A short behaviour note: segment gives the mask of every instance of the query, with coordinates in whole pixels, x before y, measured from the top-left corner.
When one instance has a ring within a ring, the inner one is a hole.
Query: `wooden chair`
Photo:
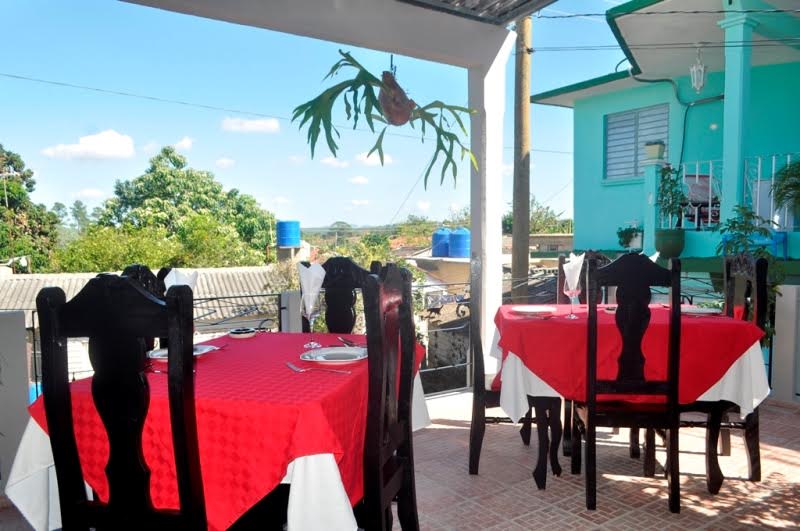
[[[186,286],[171,287],[164,301],[156,297],[137,282],[124,276],[101,275],[91,280],[69,303],[60,288],[44,288],[37,297],[42,347],[42,373],[45,411],[57,477],[63,528],[67,530],[96,528],[109,529],[206,529],[206,515],[198,449],[194,397],[192,331],[192,291]],[[146,338],[168,337],[168,388],[171,425],[180,504],[180,511],[154,509],[150,498],[149,471],[143,457],[142,432],[149,401],[149,387],[144,374],[146,359]],[[90,357],[95,371],[92,384],[94,402],[109,437],[110,457],[106,470],[109,486],[109,502],[88,501],[75,438],[67,363],[67,340],[71,337],[88,337]]]
[[[587,276],[589,288],[586,380],[587,384],[586,403],[575,403],[572,430],[572,473],[580,473],[580,449],[582,432],[586,439],[586,507],[591,510],[596,509],[596,426],[647,428],[645,469],[654,458],[654,429],[667,429],[667,473],[669,488],[669,507],[672,512],[680,512],[678,438],[679,425],[678,388],[680,344],[680,261],[672,260],[670,270],[662,268],[643,255],[627,254],[599,270],[595,259],[589,261]],[[642,340],[650,320],[651,286],[669,287],[670,313],[667,372],[667,379],[662,381],[644,380],[645,359],[641,349]],[[617,286],[617,300],[616,323],[622,337],[622,348],[619,358],[619,371],[615,380],[600,380],[597,375],[598,311],[597,288],[611,285]],[[652,395],[653,403],[641,404],[622,401],[626,395]],[[620,395],[619,402],[598,401],[596,395]]]
[[[355,308],[357,299],[356,290],[363,288],[366,279],[370,272],[360,267],[347,257],[331,257],[322,266],[327,272],[322,286],[326,305],[325,316],[328,332],[347,334],[352,333],[356,320]],[[309,322],[303,317],[303,332],[309,332]]]
[[[738,414],[738,406],[729,402],[697,402],[683,407],[684,411],[707,413],[706,421],[682,421],[682,427],[706,427],[706,472],[707,486],[710,493],[717,494],[723,481],[723,476],[718,464],[717,455],[719,441],[721,447],[719,454],[730,455],[731,448],[730,437],[730,428],[743,430],[748,462],[748,476],[751,481],[761,481],[759,422],[759,411],[758,407],[742,421],[731,421],[728,414]],[[752,322],[762,330],[765,326],[768,308],[768,262],[766,258],[756,258],[751,255],[724,256],[724,286],[725,312],[727,316]]]
[[[364,499],[358,511],[363,529],[386,531],[392,529],[392,502],[397,501],[398,516],[402,530],[419,530],[415,488],[411,414],[412,388],[414,374],[416,342],[411,291],[411,273],[392,264],[386,264],[378,274],[367,275],[363,289],[367,332],[369,384],[366,434],[364,450]]]

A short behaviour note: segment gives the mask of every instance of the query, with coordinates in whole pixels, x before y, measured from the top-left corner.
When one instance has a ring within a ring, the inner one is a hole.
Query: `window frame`
[[[665,147],[665,158],[669,149],[670,105],[666,102],[606,114],[603,118],[603,183],[614,184],[624,181],[639,180],[644,176],[643,164],[645,160],[642,155],[645,142],[655,140],[655,138],[642,138],[643,134],[640,129],[640,122],[642,115],[648,111],[662,111],[664,118],[663,123],[664,131],[663,138],[658,138],[664,141]],[[608,163],[609,159],[609,121],[617,118],[621,118],[626,115],[632,115],[634,120],[633,127],[633,152],[632,173],[609,175]]]

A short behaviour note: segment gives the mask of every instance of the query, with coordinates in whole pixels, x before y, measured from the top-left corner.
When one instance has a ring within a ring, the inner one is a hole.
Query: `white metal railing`
[[[721,160],[706,160],[701,161],[686,162],[681,165],[680,172],[687,200],[683,212],[681,227],[688,230],[713,230],[719,222],[719,217],[721,198],[721,186],[723,165]],[[661,216],[660,222],[662,227],[667,227],[675,220]]]
[[[751,207],[755,213],[765,219],[772,221],[773,227],[779,230],[788,231],[795,229],[796,223],[792,211],[786,207],[776,208],[771,191],[778,173],[782,168],[796,160],[800,160],[800,153],[790,153],[786,154],[775,154],[750,157],[745,159],[744,174],[745,184],[744,189],[744,202]]]

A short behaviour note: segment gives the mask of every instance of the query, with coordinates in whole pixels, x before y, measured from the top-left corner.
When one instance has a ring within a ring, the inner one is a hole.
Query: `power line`
[[[760,9],[718,10],[680,10],[658,11],[638,11],[626,13],[620,16],[639,16],[682,15],[723,14],[793,14],[800,13],[800,9],[779,9]],[[601,17],[607,17],[607,13],[568,13],[552,15],[547,15],[537,14],[534,18],[541,19],[565,19],[578,18]]]

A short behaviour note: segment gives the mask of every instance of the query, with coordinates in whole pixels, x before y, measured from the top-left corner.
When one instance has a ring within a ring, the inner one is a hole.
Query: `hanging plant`
[[[324,79],[328,79],[349,68],[355,70],[354,78],[335,84],[313,99],[296,107],[293,112],[292,121],[299,120],[299,129],[308,126],[307,138],[313,158],[320,134],[324,132],[326,142],[331,153],[336,156],[339,147],[335,140],[341,136],[333,123],[332,115],[334,105],[340,97],[344,103],[347,120],[352,120],[354,130],[362,117],[372,132],[376,132],[375,121],[384,125],[368,155],[377,152],[382,166],[384,162],[383,140],[388,127],[409,124],[413,129],[418,124],[423,144],[428,127],[435,133],[435,150],[425,172],[424,181],[426,186],[430,174],[439,157],[443,156],[441,179],[442,184],[449,168],[455,183],[457,173],[456,148],[461,159],[468,155],[474,168],[478,168],[474,155],[457,134],[451,131],[453,125],[457,125],[463,135],[468,134],[461,117],[475,112],[465,107],[449,105],[437,100],[422,106],[416,104],[397,83],[394,72],[384,71],[380,79],[368,71],[348,53],[340,50],[341,59],[334,64]]]

